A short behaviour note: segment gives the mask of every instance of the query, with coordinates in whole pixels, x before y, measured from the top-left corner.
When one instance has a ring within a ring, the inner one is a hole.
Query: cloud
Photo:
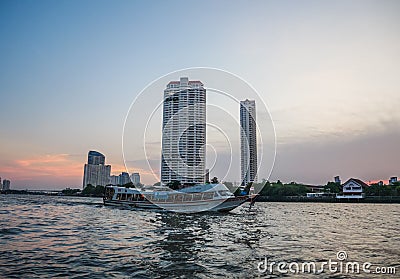
[[[379,127],[371,127],[368,133],[354,135],[351,133],[341,135],[333,139],[329,139],[329,133],[318,141],[300,142],[289,144],[282,144],[278,145],[277,155],[275,167],[272,175],[271,180],[294,181],[309,183],[324,184],[328,181],[332,180],[334,176],[339,175],[345,180],[350,177],[357,177],[365,181],[380,180],[386,180],[391,176],[400,176],[400,170],[398,167],[398,159],[400,156],[400,151],[398,147],[398,142],[400,142],[400,132],[395,125],[388,125]]]
[[[45,186],[48,185],[67,184],[80,185],[83,172],[83,166],[82,162],[76,161],[68,154],[48,154],[44,155],[34,156],[26,158],[22,158],[6,162],[3,163],[0,172],[2,176],[11,179],[12,183],[17,186],[32,185],[41,185]]]
[[[16,160],[15,163],[20,166],[22,167],[37,166],[44,166],[50,164],[60,163],[67,162],[68,160],[68,154],[57,154],[53,155],[47,155],[31,158]]]

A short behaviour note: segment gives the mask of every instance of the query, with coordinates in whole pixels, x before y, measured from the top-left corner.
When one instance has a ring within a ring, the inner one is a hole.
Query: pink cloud
[[[19,159],[8,162],[5,167],[0,168],[0,173],[4,176],[11,177],[9,178],[23,180],[49,176],[52,177],[82,177],[83,169],[83,165],[81,162],[77,162],[72,159],[70,155],[66,154],[51,154]]]

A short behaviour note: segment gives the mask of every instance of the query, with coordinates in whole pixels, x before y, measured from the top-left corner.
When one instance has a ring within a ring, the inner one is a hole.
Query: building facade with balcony
[[[370,186],[368,185],[359,179],[354,178],[350,178],[349,180],[345,182],[342,186],[342,193],[336,195],[337,200],[338,199],[361,199],[365,198],[365,189]]]
[[[256,105],[254,100],[247,100],[240,101],[240,128],[241,150],[241,183],[243,186],[250,182],[257,182],[257,137],[256,114]]]
[[[164,90],[162,136],[161,176],[161,181],[164,185],[173,181],[180,181],[182,185],[197,184],[203,184],[205,181],[205,155],[206,133],[206,91],[201,81],[194,81],[190,80],[186,77],[181,77],[179,81],[171,81]]]

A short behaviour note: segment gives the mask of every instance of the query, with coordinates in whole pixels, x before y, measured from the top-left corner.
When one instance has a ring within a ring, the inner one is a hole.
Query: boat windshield
[[[230,196],[233,194],[228,190],[221,190],[223,191],[218,191],[221,196]]]

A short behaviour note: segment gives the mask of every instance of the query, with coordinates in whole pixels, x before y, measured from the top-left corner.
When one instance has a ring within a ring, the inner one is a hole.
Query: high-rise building
[[[124,185],[130,182],[131,182],[130,179],[129,174],[126,172],[122,172],[119,176],[119,185]]]
[[[95,165],[104,165],[105,163],[105,156],[99,152],[95,151],[89,151],[88,154],[88,164]]]
[[[246,100],[240,102],[240,123],[241,131],[240,129],[241,141],[241,184],[245,185],[250,182],[257,182],[257,143],[256,110],[255,101],[246,99]]]
[[[6,191],[9,190],[10,190],[10,180],[8,180],[4,179],[2,185],[2,190]]]
[[[136,186],[140,184],[140,174],[138,173],[132,173],[131,178],[132,183]]]
[[[119,176],[115,175],[111,175],[110,177],[109,184],[114,185],[119,185]]]
[[[201,81],[191,81],[186,77],[181,77],[179,81],[171,81],[164,90],[163,113],[163,125],[161,168],[161,182],[165,184],[172,181],[180,181],[183,185],[204,183],[205,175],[205,155],[206,133],[206,91]]]
[[[105,156],[97,151],[89,151],[88,156],[88,163],[84,165],[84,169],[83,188],[90,184],[93,186],[102,185],[100,186],[105,186],[110,183],[110,179],[111,165],[105,165]]]

